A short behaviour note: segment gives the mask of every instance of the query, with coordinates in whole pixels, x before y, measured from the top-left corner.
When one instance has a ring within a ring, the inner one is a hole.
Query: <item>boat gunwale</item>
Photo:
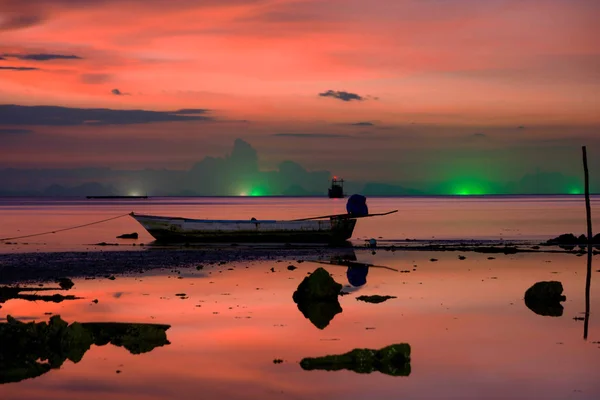
[[[180,217],[156,216],[152,215],[140,214],[131,213],[131,216],[137,219],[136,217],[154,220],[171,221],[171,220],[178,221],[186,222],[209,223],[230,223],[234,224],[243,223],[253,224],[264,223],[296,223],[300,224],[300,221],[288,220],[257,220],[259,219],[251,220],[223,220],[201,219],[196,219]],[[308,221],[301,221],[304,222],[310,222]]]

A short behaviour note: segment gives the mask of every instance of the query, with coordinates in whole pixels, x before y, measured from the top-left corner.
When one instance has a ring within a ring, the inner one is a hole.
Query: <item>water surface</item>
[[[544,240],[566,232],[572,232],[578,235],[586,231],[584,200],[582,196],[501,196],[497,197],[398,197],[394,198],[376,197],[367,200],[370,212],[376,213],[399,209],[398,213],[382,217],[358,220],[352,240],[356,244],[363,244],[365,239],[374,238],[392,243],[405,239],[436,240],[517,240],[535,241]],[[0,239],[49,231],[80,225],[133,212],[147,214],[194,218],[219,219],[289,219],[345,213],[346,199],[276,197],[270,198],[238,197],[234,198],[152,198],[144,200],[91,200],[76,198],[63,199],[43,198],[0,198]],[[99,249],[91,245],[101,242],[120,243],[120,249],[132,248],[131,244],[149,243],[154,239],[130,216],[80,229],[43,236],[10,241],[17,244],[2,245],[0,252],[19,252]],[[141,235],[137,241],[116,239],[119,234],[137,232]],[[600,205],[600,197],[593,196],[592,211]],[[600,227],[600,217],[594,216],[594,225]],[[107,246],[104,250],[115,249]]]
[[[168,268],[115,279],[75,280],[75,287],[68,292],[84,299],[53,303],[10,300],[1,305],[0,318],[11,315],[23,320],[48,321],[48,313],[58,314],[68,322],[115,322],[168,324],[167,337],[170,343],[137,356],[115,345],[93,346],[77,364],[67,361],[59,368],[36,378],[0,386],[2,400],[45,399],[258,399],[433,399],[600,399],[600,320],[594,312],[600,308],[600,298],[592,293],[589,340],[583,340],[583,321],[573,320],[584,312],[585,258],[569,254],[536,254],[498,255],[494,260],[483,254],[463,254],[468,258],[459,261],[457,252],[371,252],[356,250],[358,261],[395,268],[405,273],[370,267],[362,287],[350,287],[346,268],[292,260],[242,261],[173,270]],[[355,348],[379,348],[396,343],[409,343],[412,349],[410,375],[400,378],[379,373],[359,374],[349,371],[305,371],[299,366],[300,359],[347,352]],[[338,299],[343,311],[335,315],[324,329],[316,328],[298,309],[291,297],[302,278],[322,265],[351,293]],[[561,280],[567,298],[560,318],[537,315],[524,305],[523,294],[535,281]],[[361,294],[393,295],[398,297],[376,305],[355,300]],[[290,264],[298,268],[292,271],[286,269]]]

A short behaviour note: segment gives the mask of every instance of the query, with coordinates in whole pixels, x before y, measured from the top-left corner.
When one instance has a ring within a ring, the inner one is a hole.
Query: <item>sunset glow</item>
[[[469,168],[502,170],[502,175],[485,178],[505,182],[519,179],[538,168],[572,176],[580,167],[572,163],[572,154],[583,144],[599,150],[600,33],[596,19],[600,11],[600,2],[588,0],[485,0],[426,1],[404,0],[209,0],[108,0],[104,1],[28,0],[0,0],[0,105],[66,107],[60,120],[53,117],[57,110],[0,108],[0,168],[57,168],[106,167],[125,170],[151,168],[188,169],[206,156],[221,156],[229,150],[234,139],[243,138],[260,153],[259,168],[273,171],[281,161],[294,160],[309,170],[335,170],[348,181],[370,181],[395,183],[438,182],[449,164],[461,159]],[[107,108],[107,112],[82,112],[90,108]],[[454,189],[466,193],[472,189]]]

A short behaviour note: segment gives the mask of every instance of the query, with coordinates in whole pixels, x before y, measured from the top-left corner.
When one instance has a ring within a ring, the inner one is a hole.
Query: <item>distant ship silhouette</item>
[[[338,180],[336,176],[334,176],[331,183],[331,188],[328,189],[328,197],[331,198],[344,198],[345,196],[343,189],[343,185],[344,181],[343,179]]]

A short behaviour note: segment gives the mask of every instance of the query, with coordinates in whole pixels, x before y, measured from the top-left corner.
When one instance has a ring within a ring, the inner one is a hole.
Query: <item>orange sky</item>
[[[173,110],[184,108],[207,108],[218,121],[247,120],[251,127],[194,124],[169,130],[172,139],[198,137],[205,153],[222,149],[225,141],[214,144],[216,136],[259,138],[254,142],[263,146],[267,164],[279,148],[289,155],[296,144],[275,143],[264,138],[276,132],[341,133],[340,125],[368,121],[385,131],[375,133],[386,140],[407,142],[402,128],[415,123],[467,128],[459,134],[470,135],[472,130],[494,127],[538,126],[551,127],[528,138],[593,137],[599,123],[600,61],[600,30],[596,22],[600,3],[593,0],[485,0],[426,1],[406,0],[206,0],[100,0],[0,0],[0,61],[0,104],[53,105],[82,108],[99,107],[118,109]],[[43,163],[60,165],[82,153],[53,151],[50,157],[39,153],[43,140],[36,139],[32,154],[22,142],[6,151],[4,165],[24,166],[33,157]],[[204,155],[182,156],[190,142],[170,151],[170,161],[139,155],[130,162],[118,161],[124,167],[147,165],[153,161],[159,165],[182,168]],[[318,96],[330,90],[357,94],[362,100],[345,101],[329,96]],[[165,128],[135,127],[137,137],[155,138],[154,133]],[[46,135],[80,136],[82,129],[62,128]],[[98,132],[84,130],[104,137],[122,135],[122,129],[105,128]],[[418,134],[442,140],[448,139],[445,133],[424,130]],[[60,55],[78,58],[31,59],[27,55]],[[89,154],[84,157],[96,166],[106,159]],[[345,147],[359,152],[364,146],[349,144]],[[329,168],[318,162],[308,167]],[[15,129],[0,122],[0,129]]]

